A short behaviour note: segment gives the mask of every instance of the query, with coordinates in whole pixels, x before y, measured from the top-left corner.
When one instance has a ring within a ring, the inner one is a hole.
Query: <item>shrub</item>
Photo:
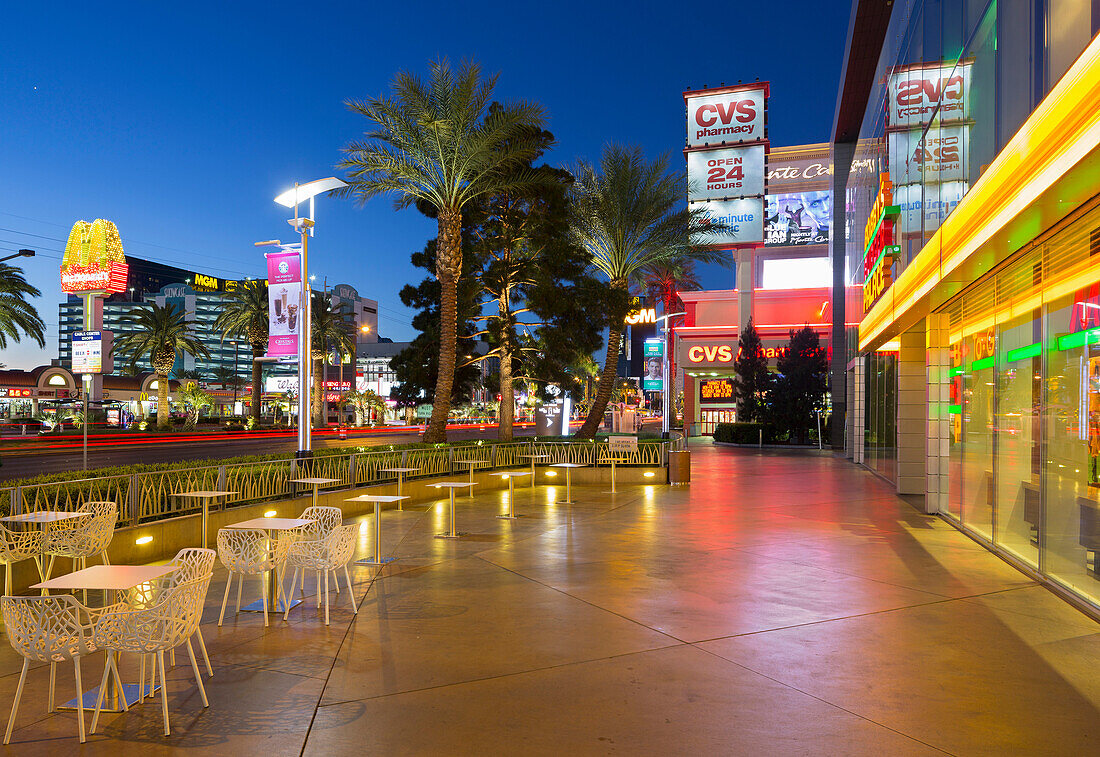
[[[715,427],[713,438],[715,442],[746,444],[758,444],[761,439],[761,431],[764,431],[764,442],[772,442],[772,429],[760,423],[737,422],[739,423],[720,423]]]

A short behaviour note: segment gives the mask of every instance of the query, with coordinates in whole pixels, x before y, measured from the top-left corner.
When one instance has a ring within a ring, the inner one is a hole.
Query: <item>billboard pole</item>
[[[670,430],[670,411],[671,407],[670,390],[674,384],[670,381],[669,372],[669,353],[670,349],[668,343],[669,319],[687,314],[682,311],[677,313],[665,314],[655,320],[662,321],[662,332],[664,349],[662,375],[663,373],[663,401],[662,432],[667,434]]]

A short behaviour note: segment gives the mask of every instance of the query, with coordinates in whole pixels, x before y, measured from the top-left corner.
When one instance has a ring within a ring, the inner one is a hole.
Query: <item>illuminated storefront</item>
[[[737,421],[734,388],[734,365],[739,353],[739,336],[747,322],[740,323],[740,292],[736,290],[680,292],[686,311],[684,324],[675,328],[675,352],[678,369],[677,384],[682,384],[685,425],[691,435],[711,435],[718,423]],[[792,330],[808,325],[818,333],[822,346],[827,347],[832,326],[829,289],[824,286],[798,289],[757,289],[753,292],[751,316],[761,339],[764,355],[773,369],[778,358],[785,352]]]
[[[940,514],[1013,563],[1091,610],[1100,613],[1100,330],[1100,38],[1100,11],[1086,0],[1061,3],[936,3],[909,2],[856,14],[834,128],[835,192],[844,194],[846,239],[834,241],[834,258],[846,272],[845,320],[860,325],[845,329],[847,380],[845,449],[850,456],[896,484],[899,493],[924,495],[926,512]]]

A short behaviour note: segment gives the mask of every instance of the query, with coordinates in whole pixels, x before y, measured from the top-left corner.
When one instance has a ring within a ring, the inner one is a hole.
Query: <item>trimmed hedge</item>
[[[761,431],[763,431],[763,443],[775,443],[775,428],[765,424],[744,422],[736,423],[720,423],[716,425],[713,435],[714,441],[726,443],[749,444],[758,444],[761,440]]]

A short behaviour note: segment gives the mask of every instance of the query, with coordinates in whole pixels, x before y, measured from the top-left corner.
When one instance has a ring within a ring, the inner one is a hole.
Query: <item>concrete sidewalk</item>
[[[495,518],[506,510],[506,490],[458,501],[458,528],[470,535],[457,541],[432,538],[445,529],[445,503],[383,514],[383,552],[401,558],[383,569],[354,567],[359,614],[353,619],[345,594],[334,596],[331,627],[311,600],[264,629],[260,615],[228,613],[223,629],[215,626],[226,574],[219,567],[209,592],[203,629],[216,671],[206,684],[211,706],[203,711],[185,654],[168,678],[173,737],[162,737],[159,702],[107,717],[82,754],[330,755],[335,754],[814,754],[1087,754],[1100,752],[1100,626],[935,517],[922,515],[892,494],[887,484],[840,458],[702,447],[694,450],[691,487],[625,486],[615,496],[599,487],[574,487],[575,506],[563,505],[564,487],[517,488],[515,521]],[[10,753],[30,755],[77,751],[75,714],[45,712],[47,668],[39,665],[29,677]],[[0,708],[7,714],[22,660],[5,644],[0,652]],[[72,696],[72,665],[58,666],[59,697]],[[362,521],[359,556],[373,552],[371,517]],[[84,682],[97,681],[103,665],[97,655],[83,666]],[[123,676],[131,678],[137,662],[123,658]]]

